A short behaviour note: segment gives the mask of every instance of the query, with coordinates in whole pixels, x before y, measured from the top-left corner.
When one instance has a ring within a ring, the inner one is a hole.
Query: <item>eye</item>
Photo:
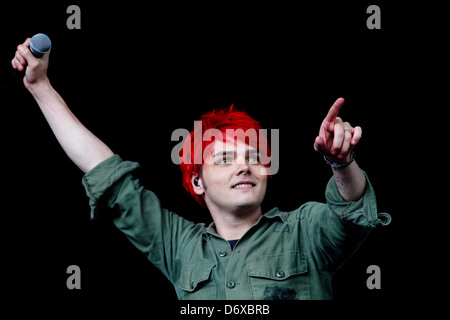
[[[259,156],[258,154],[254,154],[254,155],[249,156],[248,162],[251,164],[258,164],[260,161]]]
[[[228,164],[232,164],[232,159],[228,157],[225,157],[218,159],[219,160],[215,163],[221,165]]]

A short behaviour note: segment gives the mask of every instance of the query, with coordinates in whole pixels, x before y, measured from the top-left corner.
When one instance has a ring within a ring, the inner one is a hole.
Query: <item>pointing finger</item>
[[[334,123],[337,116],[338,116],[339,112],[343,105],[345,101],[343,98],[338,98],[334,103],[329,110],[327,115],[324,121],[331,122],[329,123]]]

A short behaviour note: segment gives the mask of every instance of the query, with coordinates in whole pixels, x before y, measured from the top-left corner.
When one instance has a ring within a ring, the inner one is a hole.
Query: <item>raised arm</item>
[[[112,151],[83,125],[70,110],[64,101],[51,85],[47,76],[47,72],[49,60],[49,53],[38,59],[33,56],[29,49],[30,43],[30,37],[23,44],[19,45],[12,61],[11,60],[12,67],[20,71],[25,71],[25,75],[23,79],[24,85],[34,97],[62,148],[73,162],[85,173],[89,171],[101,162],[113,155]]]
[[[349,122],[345,122],[337,115],[344,103],[344,98],[339,98],[332,106],[321,125],[319,133],[315,140],[314,147],[316,151],[324,155],[331,163],[342,164],[350,164],[341,168],[336,168],[332,167],[337,187],[342,197],[347,201],[355,201],[361,198],[365,191],[366,185],[366,178],[357,164],[352,157],[352,150],[360,140],[362,134],[362,130],[360,126],[352,127]]]

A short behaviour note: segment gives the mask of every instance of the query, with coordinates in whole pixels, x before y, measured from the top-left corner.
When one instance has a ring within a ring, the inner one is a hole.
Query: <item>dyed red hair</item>
[[[213,142],[210,135],[206,138],[205,133],[210,129],[218,129],[223,135],[224,142],[226,135],[226,129],[232,129],[234,130],[241,129],[246,132],[249,129],[255,129],[257,136],[257,140],[260,147],[265,149],[266,156],[269,149],[266,137],[260,136],[259,131],[262,127],[260,123],[248,115],[246,112],[235,110],[232,104],[229,109],[222,109],[216,110],[203,114],[199,120],[202,126],[201,130],[202,136],[197,136],[194,134],[196,130],[192,130],[185,140],[179,154],[180,158],[180,168],[182,172],[182,182],[184,187],[195,199],[199,204],[205,207],[206,205],[202,197],[198,195],[194,192],[191,180],[193,176],[198,176],[203,162],[203,152],[207,146]],[[201,159],[201,163],[195,163],[194,159]],[[190,152],[183,153],[183,150],[190,150]]]

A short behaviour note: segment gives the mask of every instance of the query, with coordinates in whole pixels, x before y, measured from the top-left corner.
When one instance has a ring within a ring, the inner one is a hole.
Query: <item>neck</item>
[[[234,240],[239,239],[255,224],[262,214],[261,208],[260,206],[252,210],[248,210],[240,212],[226,212],[222,211],[210,210],[211,215],[214,221],[217,233],[222,237],[227,240]]]

